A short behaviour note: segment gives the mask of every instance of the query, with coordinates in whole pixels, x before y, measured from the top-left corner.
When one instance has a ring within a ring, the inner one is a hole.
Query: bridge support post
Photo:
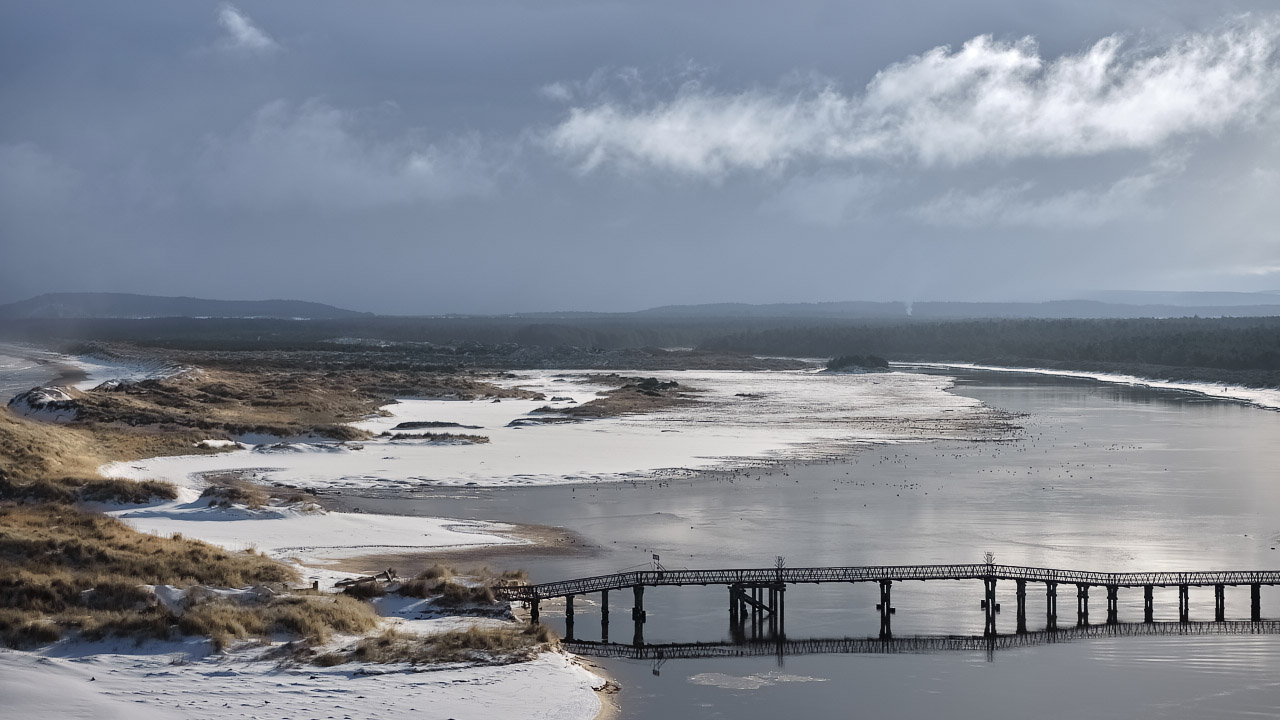
[[[785,595],[786,585],[780,582],[778,584],[776,613],[777,617],[777,633],[780,640],[785,637]]]
[[[729,585],[729,609],[731,629],[736,629],[738,624],[739,614],[739,608],[740,602],[738,598],[738,589],[736,585]]]
[[[634,632],[633,645],[638,647],[644,645],[643,634],[643,626],[647,618],[646,613],[643,607],[643,593],[644,589],[642,585],[633,585],[634,604],[632,613],[634,624]]]
[[[1225,622],[1225,589],[1223,584],[1215,584],[1215,622]]]
[[[1026,619],[1026,580],[1019,579],[1015,581],[1016,585],[1017,611],[1017,624],[1016,633],[1023,634],[1027,632]]]
[[[750,606],[751,618],[751,630],[753,638],[758,638],[761,631],[761,614],[760,610],[761,594],[761,589],[757,586],[753,586],[750,591],[751,593],[751,602]]]
[[[1184,623],[1189,623],[1189,602],[1188,585],[1184,584],[1179,585],[1179,622]]]
[[[1106,585],[1107,595],[1107,624],[1118,624],[1118,586]]]
[[[1260,584],[1254,583],[1250,585],[1251,599],[1251,621],[1256,622],[1261,621],[1260,592]]]
[[[1078,602],[1077,613],[1077,624],[1083,626],[1089,625],[1089,610],[1088,606],[1089,600],[1089,585],[1085,584],[1077,584],[1077,598]]]
[[[574,595],[569,593],[566,597],[565,617],[566,633],[566,639],[570,640],[574,640]]]
[[[1144,623],[1154,623],[1153,598],[1153,586],[1147,584],[1144,588]]]
[[[996,623],[996,615],[999,611],[999,606],[996,602],[996,578],[990,577],[984,579],[985,598],[982,602],[982,606],[985,612],[984,636],[994,636],[997,634]]]
[[[1046,629],[1049,631],[1057,631],[1057,582],[1050,581],[1046,583]]]
[[[532,625],[536,625],[540,624],[539,599],[535,598],[530,601],[530,621]]]
[[[769,630],[770,634],[776,635],[777,631],[777,590],[776,585],[771,585],[768,590],[769,600],[768,614],[769,626]]]
[[[876,608],[880,613],[880,630],[879,637],[883,640],[887,640],[892,638],[891,622],[891,617],[896,611],[891,605],[891,594],[892,580],[880,580],[880,603],[876,604]]]
[[[602,642],[608,642],[609,636],[609,590],[603,590],[601,594],[601,628]]]

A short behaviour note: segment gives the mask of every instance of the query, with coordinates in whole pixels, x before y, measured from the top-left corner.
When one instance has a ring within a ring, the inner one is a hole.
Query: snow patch
[[[8,405],[12,411],[21,416],[51,422],[66,423],[75,420],[79,412],[74,399],[64,389],[57,387],[37,387],[18,395],[9,401]]]

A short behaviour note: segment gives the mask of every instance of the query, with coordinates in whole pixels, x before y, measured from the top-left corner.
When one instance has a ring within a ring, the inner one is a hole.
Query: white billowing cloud
[[[1181,160],[1163,160],[1144,173],[1124,177],[1100,189],[1080,189],[1038,197],[1034,195],[1036,184],[1029,182],[1004,184],[974,193],[951,190],[915,209],[914,216],[927,223],[941,226],[979,227],[988,226],[1050,228],[1092,228],[1123,218],[1131,218],[1151,211],[1146,202],[1151,192],[1180,172],[1183,166]]]
[[[1107,37],[1082,52],[1045,60],[1031,38],[1005,43],[980,35],[956,50],[943,46],[883,69],[860,93],[843,93],[831,85],[790,93],[760,89],[729,93],[708,90],[700,83],[688,83],[667,100],[623,102],[601,97],[571,108],[567,118],[548,132],[546,146],[587,172],[609,165],[624,171],[649,168],[716,179],[734,171],[769,171],[803,161],[830,162],[865,160],[953,166],[986,160],[1097,155],[1113,151],[1158,149],[1180,136],[1218,133],[1233,125],[1249,123],[1275,100],[1279,74],[1280,23],[1265,19],[1213,33],[1189,34],[1160,48],[1126,51],[1120,37]]]
[[[266,208],[304,205],[340,209],[363,209],[426,201],[443,201],[488,192],[492,169],[483,161],[478,140],[462,138],[442,144],[428,142],[415,130],[390,138],[381,137],[364,126],[360,113],[339,109],[315,100],[296,106],[280,100],[267,104],[229,136],[209,138],[197,166],[197,185],[215,203]]]
[[[275,40],[254,24],[249,17],[230,4],[224,4],[218,10],[218,22],[225,32],[223,48],[236,51],[262,53],[274,51],[279,47]]]

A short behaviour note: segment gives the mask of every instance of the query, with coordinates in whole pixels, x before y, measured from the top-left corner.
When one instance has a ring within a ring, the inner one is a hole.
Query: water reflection
[[[562,645],[572,653],[597,657],[643,660],[699,659],[774,656],[782,663],[782,658],[790,656],[832,654],[898,654],[952,652],[986,652],[990,661],[996,652],[1042,645],[1103,638],[1234,635],[1280,635],[1280,621],[1227,621],[1223,622],[1197,622],[1121,623],[1079,626],[1052,631],[1041,631],[1002,635],[948,635],[893,637],[791,639],[781,636],[720,642],[633,644],[572,640],[563,640]]]

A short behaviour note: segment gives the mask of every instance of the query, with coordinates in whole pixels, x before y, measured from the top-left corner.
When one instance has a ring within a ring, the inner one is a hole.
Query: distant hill
[[[847,301],[843,302],[754,304],[736,303],[724,303],[693,305],[675,305],[656,307],[631,314],[642,317],[667,318],[710,317],[730,318],[735,317],[783,318],[787,317],[808,318],[885,318],[906,317],[906,303],[898,302]]]
[[[1089,294],[1082,299],[1114,304],[1193,307],[1244,306],[1273,306],[1280,305],[1280,292],[1228,292],[1206,291],[1103,291]]]
[[[767,304],[757,305],[738,303],[663,306],[637,312],[612,315],[660,319],[691,318],[792,318],[850,320],[863,319],[935,319],[1032,318],[1058,319],[1069,318],[1091,318],[1238,317],[1280,316],[1280,293],[1130,293],[1128,297],[1167,301],[1142,304],[1079,299],[1042,302],[917,302],[910,305],[902,302],[869,302],[865,301]],[[1185,300],[1190,304],[1181,304],[1172,300]]]
[[[334,319],[363,317],[372,315],[312,302],[289,300],[236,301],[214,300],[186,297],[165,297],[119,293],[50,293],[26,300],[0,306],[0,319],[109,318],[205,317],[232,318]]]
[[[1206,303],[1198,306],[1161,304],[1132,304],[1110,303],[1087,300],[1070,300],[1030,303],[917,302],[912,305],[911,316],[918,319],[982,319],[986,318],[1097,319],[1201,317],[1261,317],[1280,316],[1280,298],[1260,294],[1254,299],[1261,303],[1270,300],[1272,304],[1236,305]]]

